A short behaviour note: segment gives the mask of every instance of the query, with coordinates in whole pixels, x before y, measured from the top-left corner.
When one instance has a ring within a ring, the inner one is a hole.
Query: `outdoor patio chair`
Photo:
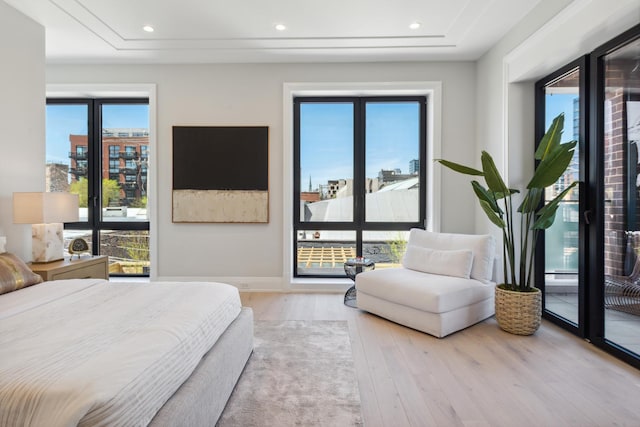
[[[640,315],[640,257],[636,257],[635,263],[630,276],[605,275],[605,308],[616,310],[636,315]]]

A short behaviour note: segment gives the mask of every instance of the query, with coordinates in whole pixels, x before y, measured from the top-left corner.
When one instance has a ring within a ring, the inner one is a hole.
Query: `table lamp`
[[[63,230],[63,223],[79,221],[79,206],[77,194],[58,192],[20,192],[13,194],[13,223],[18,224],[32,224],[32,252],[33,262],[43,263],[63,259],[64,255]]]

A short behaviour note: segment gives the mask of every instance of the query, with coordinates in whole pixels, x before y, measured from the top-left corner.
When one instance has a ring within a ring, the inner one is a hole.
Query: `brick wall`
[[[640,88],[640,76],[636,77],[630,74],[635,62],[623,59],[607,61],[605,76],[605,111],[604,124],[605,128],[604,137],[604,163],[605,171],[604,178],[605,200],[604,222],[605,226],[605,274],[624,274],[624,259],[626,247],[626,231],[635,226],[640,218],[640,214],[636,207],[635,218],[628,218],[627,208],[628,204],[627,173],[635,175],[637,170],[627,171],[628,158],[630,149],[637,149],[628,143],[626,134],[627,122],[627,115],[626,102],[630,100],[629,93],[629,88]],[[638,195],[637,188],[633,189],[637,201]]]

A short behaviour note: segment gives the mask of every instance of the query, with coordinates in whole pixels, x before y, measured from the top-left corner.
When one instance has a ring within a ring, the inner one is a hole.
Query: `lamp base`
[[[32,252],[33,262],[40,263],[49,262],[59,260],[64,258],[63,227],[63,223],[51,223],[47,224],[32,224]]]

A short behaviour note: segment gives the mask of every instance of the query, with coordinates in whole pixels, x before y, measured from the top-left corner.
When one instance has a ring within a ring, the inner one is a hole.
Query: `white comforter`
[[[219,283],[112,283],[102,280],[87,279],[47,282],[0,296],[0,426],[132,426],[148,424],[159,409],[189,376],[203,356],[240,312],[241,305],[237,288]]]

